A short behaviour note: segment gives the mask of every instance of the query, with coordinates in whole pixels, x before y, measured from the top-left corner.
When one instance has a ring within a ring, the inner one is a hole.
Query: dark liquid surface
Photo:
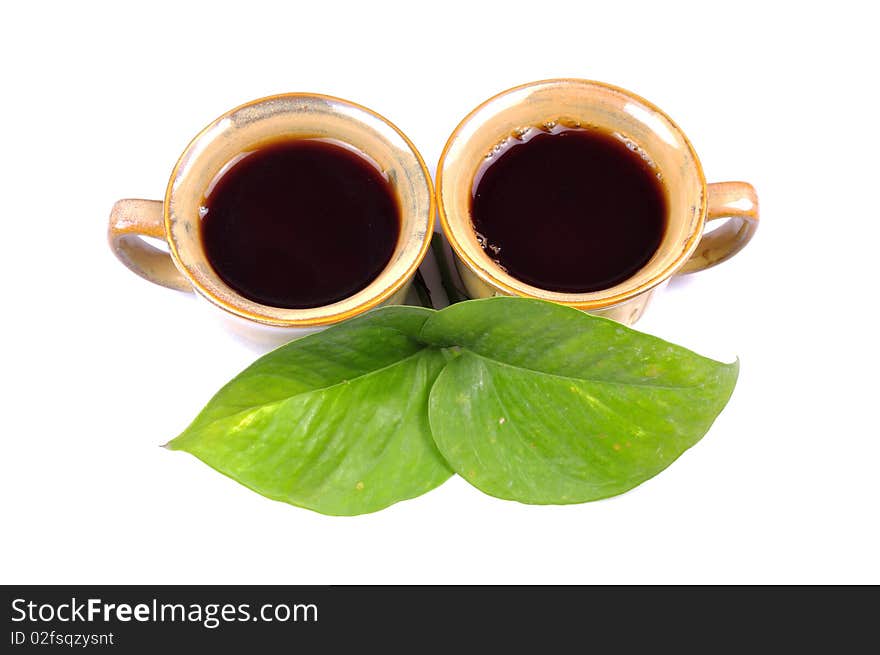
[[[476,181],[471,210],[474,227],[485,252],[513,276],[538,288],[567,293],[581,293],[606,289],[625,280],[645,265],[658,248],[666,227],[667,197],[654,169],[616,137],[595,129],[573,129],[555,133],[540,132],[524,141],[515,141],[493,158]]]
[[[241,295],[264,305],[286,308],[310,308],[339,301],[366,287],[388,264],[400,234],[399,208],[392,187],[372,162],[340,145],[309,139],[278,141],[248,154],[223,173],[203,201],[202,240],[209,261],[222,280]]]

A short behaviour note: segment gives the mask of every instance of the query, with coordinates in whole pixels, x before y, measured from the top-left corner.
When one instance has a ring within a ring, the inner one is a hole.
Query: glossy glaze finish
[[[708,184],[709,202],[706,219],[707,223],[722,219],[729,219],[719,226],[703,234],[697,248],[677,274],[696,272],[708,268],[727,260],[739,252],[749,241],[757,230],[759,219],[759,207],[757,194],[753,186],[747,182],[736,181]]]

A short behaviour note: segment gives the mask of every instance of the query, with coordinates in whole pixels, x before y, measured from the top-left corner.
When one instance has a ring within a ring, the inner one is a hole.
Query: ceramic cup
[[[217,118],[192,140],[178,160],[171,175],[163,201],[130,199],[117,201],[110,216],[109,239],[112,250],[125,265],[145,279],[173,289],[196,292],[235,317],[251,325],[287,328],[286,333],[295,335],[350,318],[377,306],[401,303],[415,273],[429,247],[433,226],[434,198],[430,176],[420,154],[406,136],[385,118],[366,108],[346,100],[317,94],[294,93],[268,97],[244,104]],[[338,302],[314,308],[294,309],[266,306],[239,295],[219,278],[206,258],[200,233],[200,205],[207,189],[228,164],[244,153],[282,137],[334,139],[356,149],[379,166],[396,192],[402,222],[399,240],[387,266],[366,288]],[[167,241],[169,253],[149,245],[142,237],[152,237]]]
[[[446,144],[438,165],[436,184],[440,221],[454,253],[456,266],[468,295],[474,299],[507,294],[555,301],[632,325],[641,317],[655,289],[674,275],[702,270],[728,259],[745,246],[755,232],[758,222],[758,200],[754,188],[746,182],[706,183],[698,157],[685,135],[667,115],[649,102],[623,89],[592,81],[576,79],[554,79],[525,84],[500,93],[478,106],[458,125]],[[590,126],[614,134],[645,159],[657,171],[667,194],[667,227],[660,246],[648,263],[631,277],[607,289],[586,293],[562,293],[534,287],[509,275],[483,251],[475,234],[469,212],[476,174],[513,139],[521,138],[529,129],[550,131],[563,127],[573,128]],[[729,219],[714,229],[704,233],[706,222],[725,218]]]

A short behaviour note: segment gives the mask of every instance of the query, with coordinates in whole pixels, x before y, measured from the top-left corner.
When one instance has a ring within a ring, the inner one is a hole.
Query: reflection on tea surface
[[[387,265],[399,239],[401,220],[395,192],[376,164],[340,144],[316,139],[285,139],[266,145],[233,162],[211,186],[203,200],[201,232],[206,256],[219,277],[238,294],[265,305],[286,308],[312,308],[339,301],[365,288]]]

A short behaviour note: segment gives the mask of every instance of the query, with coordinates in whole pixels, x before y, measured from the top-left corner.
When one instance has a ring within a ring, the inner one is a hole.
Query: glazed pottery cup
[[[758,225],[758,201],[754,188],[746,182],[706,183],[698,157],[685,135],[669,117],[651,103],[627,91],[598,82],[576,79],[553,79],[526,84],[505,91],[480,104],[458,125],[446,144],[438,164],[436,188],[440,221],[454,253],[456,266],[468,295],[473,298],[508,295],[546,299],[631,324],[641,317],[655,289],[674,275],[702,270],[730,258],[747,244]],[[629,278],[607,289],[586,293],[563,293],[537,288],[510,276],[484,252],[476,237],[469,210],[477,173],[512,139],[520,138],[529,130],[553,130],[559,127],[594,127],[614,135],[639,154],[657,171],[667,194],[667,226],[659,248],[645,266]],[[712,231],[703,232],[707,222],[728,218]]]
[[[127,267],[149,281],[174,289],[195,292],[247,324],[288,328],[287,334],[309,331],[350,318],[380,305],[401,303],[428,248],[433,227],[434,198],[429,173],[418,151],[405,135],[385,118],[366,108],[343,99],[314,94],[292,93],[259,99],[233,109],[210,124],[189,143],[173,169],[163,201],[129,199],[117,201],[110,216],[109,239],[112,250]],[[400,237],[388,264],[366,288],[344,299],[324,306],[305,309],[278,308],[261,304],[239,295],[219,278],[207,259],[201,239],[200,206],[207,189],[228,164],[244,153],[284,136],[291,137],[330,139],[345,143],[376,163],[390,182],[398,201],[401,219]],[[142,237],[153,237],[167,242],[169,252],[150,246]]]

